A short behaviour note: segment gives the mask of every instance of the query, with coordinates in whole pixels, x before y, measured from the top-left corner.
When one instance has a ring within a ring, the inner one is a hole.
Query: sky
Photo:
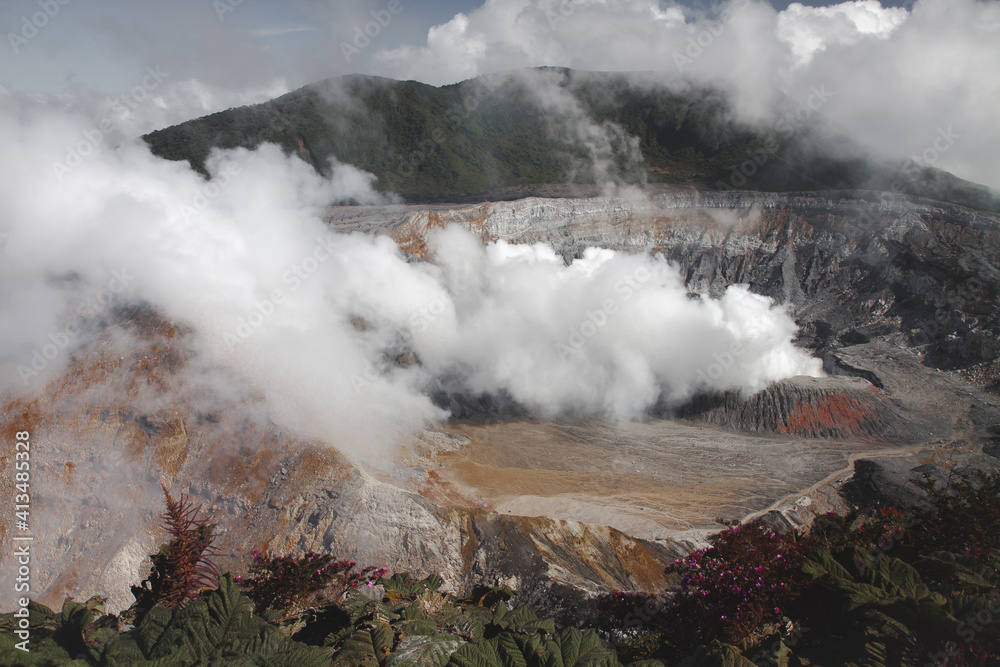
[[[169,3],[146,0],[5,0],[0,9],[0,28],[4,32],[6,47],[0,53],[0,82],[20,91],[60,92],[75,82],[112,94],[128,92],[145,66],[155,60],[166,67],[204,80],[232,77],[232,83],[257,82],[280,76],[296,87],[324,77],[377,69],[364,54],[352,63],[344,57],[328,59],[330,45],[350,40],[355,28],[371,20],[370,11],[384,11],[389,2],[361,0],[290,0],[286,2],[254,0],[173,0]],[[450,22],[458,13],[473,14],[485,4],[480,0],[398,0],[401,10],[375,39],[374,52],[425,42],[430,28]],[[38,32],[24,43],[9,35],[25,37],[33,31],[24,25],[48,4],[51,18],[35,21]],[[693,12],[712,8],[711,2],[681,3]],[[913,2],[883,2],[884,7],[909,7]],[[517,7],[528,3],[507,0],[493,4]],[[769,2],[780,11],[791,2]],[[566,0],[565,6],[585,5],[581,0]],[[813,0],[800,4],[816,6],[827,4]]]

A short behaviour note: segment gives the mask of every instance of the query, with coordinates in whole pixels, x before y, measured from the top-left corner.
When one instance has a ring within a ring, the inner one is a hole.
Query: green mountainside
[[[411,201],[455,198],[522,186],[571,183],[692,183],[704,188],[786,190],[861,189],[893,190],[990,210],[1000,210],[1000,195],[937,170],[913,164],[879,165],[855,149],[833,157],[808,124],[791,115],[762,130],[736,121],[725,94],[705,87],[669,88],[649,75],[590,72],[545,68],[487,75],[442,88],[357,74],[318,82],[262,104],[230,109],[143,136],[156,155],[173,160],[187,160],[202,173],[211,148],[255,147],[264,142],[274,142],[312,164],[321,173],[329,173],[331,157],[377,175],[376,189],[394,192]]]

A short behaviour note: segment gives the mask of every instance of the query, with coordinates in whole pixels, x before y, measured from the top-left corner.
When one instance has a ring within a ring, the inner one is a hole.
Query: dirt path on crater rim
[[[814,496],[821,487],[831,486],[839,480],[846,481],[853,473],[855,462],[862,459],[893,458],[900,458],[910,456],[915,456],[923,452],[931,450],[937,452],[944,448],[947,443],[919,443],[916,444],[871,450],[854,453],[848,456],[845,467],[828,475],[811,486],[796,493],[790,494],[774,502],[771,506],[748,515],[743,521],[748,521],[763,515],[770,511],[793,504],[798,498]]]

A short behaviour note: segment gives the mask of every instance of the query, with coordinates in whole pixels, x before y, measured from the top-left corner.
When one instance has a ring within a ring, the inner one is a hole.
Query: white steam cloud
[[[601,186],[605,195],[622,190],[622,178],[616,172],[615,162],[616,150],[625,158],[626,168],[634,177],[637,167],[642,167],[643,159],[638,140],[628,135],[620,125],[607,121],[600,123],[591,118],[578,99],[561,85],[564,75],[560,72],[552,71],[522,70],[510,74],[525,90],[545,115],[550,124],[550,132],[566,143],[584,147],[587,152],[587,167],[591,170],[594,181]],[[567,181],[574,181],[579,164],[573,166],[574,173],[567,174]],[[645,170],[640,168],[638,172],[645,178]]]
[[[483,248],[473,236],[458,228],[449,228],[430,239],[446,291],[421,306],[411,321],[411,339],[429,371],[438,376],[459,377],[466,388],[483,394],[504,390],[519,402],[546,416],[573,413],[628,419],[638,417],[660,398],[671,404],[685,400],[698,390],[733,388],[755,390],[774,380],[798,374],[819,375],[821,363],[790,344],[797,327],[785,311],[741,286],[731,286],[720,300],[688,296],[679,272],[662,259],[592,248],[568,266],[548,245],[520,246],[501,241]]]
[[[451,227],[430,238],[434,262],[411,260],[388,238],[331,233],[321,220],[325,205],[347,196],[366,203],[383,200],[372,188],[372,176],[337,163],[328,179],[273,145],[213,153],[207,165],[214,178],[207,182],[185,164],[154,158],[143,143],[96,147],[73,169],[57,164],[67,144],[77,140],[87,123],[62,113],[48,113],[24,119],[0,116],[0,145],[6,158],[0,170],[0,208],[4,237],[0,270],[0,380],[4,395],[27,393],[61,371],[74,348],[93,334],[110,301],[144,303],[192,329],[197,365],[225,369],[253,395],[264,397],[272,418],[298,433],[324,440],[359,458],[379,458],[412,431],[447,416],[428,397],[429,388],[507,394],[536,413],[635,418],[659,400],[676,403],[700,389],[755,388],[788,375],[820,373],[819,362],[791,345],[796,325],[783,309],[737,286],[719,300],[689,296],[677,271],[658,258],[593,249],[568,266],[547,246],[482,245],[470,233]],[[397,363],[410,352],[420,363]]]

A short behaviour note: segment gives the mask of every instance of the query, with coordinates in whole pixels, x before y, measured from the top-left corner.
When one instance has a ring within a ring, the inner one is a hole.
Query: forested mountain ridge
[[[772,191],[839,189],[892,190],[989,210],[1000,210],[1000,196],[986,188],[911,161],[886,165],[867,159],[859,149],[838,150],[836,157],[825,147],[833,144],[807,122],[814,113],[781,116],[768,127],[752,127],[736,120],[725,94],[706,87],[671,88],[647,74],[605,73],[545,68],[488,75],[442,87],[357,74],[317,82],[262,104],[231,109],[144,135],[156,155],[175,160],[187,160],[202,173],[211,148],[254,147],[264,142],[277,143],[326,174],[331,157],[377,175],[376,189],[393,192],[413,201],[484,195],[503,188],[560,183],[639,184],[648,182],[691,183],[706,189],[752,189]]]

